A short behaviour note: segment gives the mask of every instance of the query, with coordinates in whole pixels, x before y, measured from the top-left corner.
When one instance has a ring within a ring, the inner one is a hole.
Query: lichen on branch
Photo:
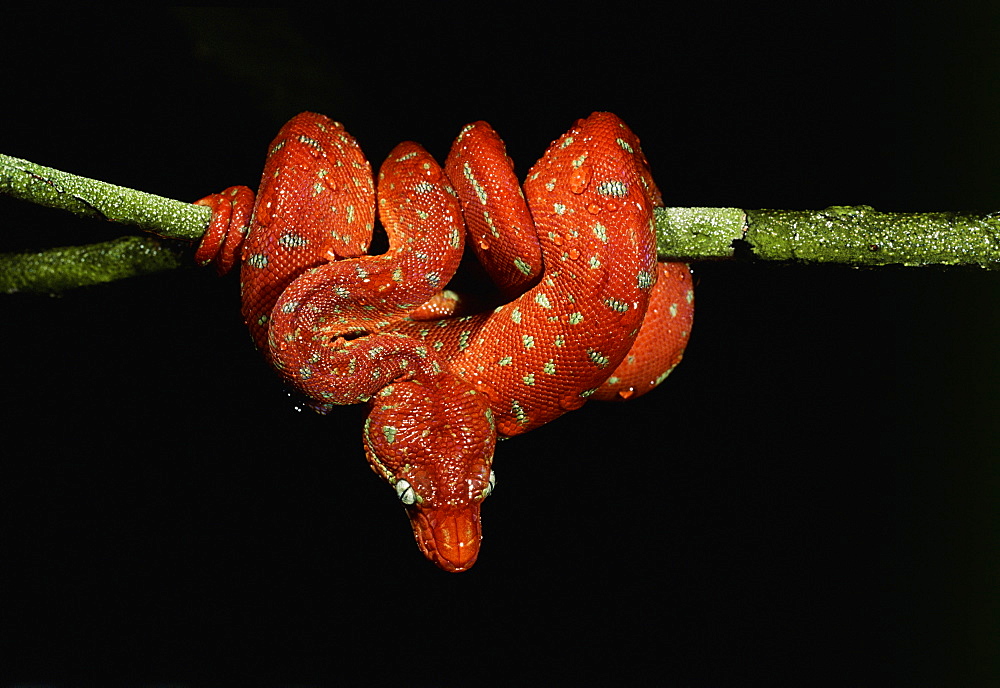
[[[199,239],[207,227],[212,214],[208,208],[64,172],[5,155],[0,155],[0,193],[41,205],[58,208],[83,216],[98,218],[123,224],[164,237],[192,241]]]
[[[950,212],[896,213],[880,212],[869,206],[832,206],[822,210],[745,210],[733,208],[665,208],[656,210],[658,250],[660,257],[691,261],[739,259],[809,263],[825,263],[872,267],[888,265],[924,266],[931,265],[975,265],[995,269],[1000,267],[1000,213]]]
[[[883,213],[867,206],[834,206],[817,211],[747,210],[736,208],[658,208],[655,214],[659,258],[686,261],[738,260],[841,264],[855,266],[909,265],[976,265],[994,269],[1000,266],[1000,212],[979,213],[965,212]],[[59,208],[84,216],[100,218],[168,238],[194,242],[201,238],[212,216],[208,208],[56,170],[0,154],[0,193],[41,205]],[[0,254],[0,291],[50,292],[165,270],[184,265],[182,251],[153,238],[127,237],[94,245],[57,248],[31,254]]]

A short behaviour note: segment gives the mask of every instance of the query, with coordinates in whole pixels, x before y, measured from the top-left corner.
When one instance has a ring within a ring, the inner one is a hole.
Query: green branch
[[[0,292],[50,293],[178,268],[186,263],[184,253],[181,249],[165,245],[158,239],[151,237],[125,236],[110,241],[81,246],[59,247],[34,253],[0,254]]]
[[[868,206],[834,206],[820,211],[744,210],[733,208],[665,208],[656,210],[657,245],[660,258],[695,262],[710,260],[794,261],[804,263],[830,263],[856,266],[907,265],[978,265],[991,268],[1000,267],[1000,213],[952,212],[912,213],[881,213]],[[0,154],[0,193],[80,215],[113,221],[164,237],[194,242],[200,238],[212,215],[208,208],[78,176]],[[151,238],[129,237],[101,244],[53,249],[33,254],[0,254],[0,290],[49,292],[179,267],[183,261],[179,250]]]
[[[209,208],[167,198],[64,172],[5,155],[0,155],[0,192],[18,198],[37,204],[66,210],[75,214],[116,222],[165,237],[190,241],[198,240],[208,225],[211,215]]]
[[[841,264],[855,266],[905,265],[910,266],[946,265],[976,265],[995,269],[1000,267],[1000,212],[984,213],[959,212],[897,213],[879,212],[869,206],[833,206],[820,211],[746,210],[731,208],[666,208],[656,210],[657,239],[659,256],[695,261],[741,258],[751,260]]]
[[[167,198],[64,172],[0,154],[0,193],[41,205],[65,210],[81,216],[111,221],[164,237],[188,241],[197,241],[204,232],[212,215],[209,208]],[[96,244],[55,248],[35,253],[16,253],[0,254],[0,292],[23,292],[48,293],[177,268],[185,264],[182,250],[151,237],[130,236]]]

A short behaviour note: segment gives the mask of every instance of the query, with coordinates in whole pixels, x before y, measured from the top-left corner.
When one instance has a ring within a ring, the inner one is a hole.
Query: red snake
[[[493,457],[496,440],[532,430],[593,399],[620,400],[638,396],[659,384],[680,360],[692,325],[693,295],[689,268],[683,263],[656,263],[653,208],[663,204],[636,135],[613,113],[593,113],[553,143],[519,186],[501,140],[485,121],[465,126],[455,142],[443,169],[420,145],[404,141],[389,154],[374,185],[369,163],[341,124],[311,112],[290,119],[271,144],[256,202],[247,187],[233,187],[198,202],[213,208],[213,221],[195,257],[202,262],[215,261],[222,273],[241,257],[242,312],[255,343],[283,378],[323,413],[335,404],[368,403],[363,445],[371,467],[395,489],[411,521],[418,545],[425,555],[445,571],[464,571],[476,561],[481,538],[480,505],[494,488]],[[503,297],[496,308],[461,316],[453,293],[444,290],[458,267],[467,241]],[[369,256],[377,207],[390,246],[385,254]]]

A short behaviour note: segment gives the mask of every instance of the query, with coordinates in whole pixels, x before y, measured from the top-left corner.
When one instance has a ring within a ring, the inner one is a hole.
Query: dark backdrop
[[[237,280],[191,269],[52,296],[2,297],[2,443],[0,451],[0,683],[154,686],[483,685],[650,684],[673,685],[981,685],[996,678],[998,433],[997,275],[976,269],[891,269],[705,264],[696,266],[697,319],[685,361],[657,392],[623,406],[593,404],[497,449],[498,490],[484,507],[485,547],[473,571],[447,576],[421,559],[395,496],[368,469],[361,451],[362,408],[344,407],[325,418],[298,412],[253,350],[239,318]],[[266,145],[286,118],[308,108],[344,121],[376,165],[400,139],[419,140],[441,159],[464,123],[485,118],[502,134],[521,174],[577,118],[599,109],[615,111],[640,135],[668,205],[806,208],[865,203],[889,211],[997,209],[1000,175],[998,11],[982,14],[955,3],[786,12],[724,5],[691,11],[612,5],[444,14],[375,8],[365,16],[337,10],[207,10],[7,13],[0,77],[0,151],[53,167],[191,201],[233,183],[257,185]],[[123,229],[0,198],[3,251],[110,239]]]

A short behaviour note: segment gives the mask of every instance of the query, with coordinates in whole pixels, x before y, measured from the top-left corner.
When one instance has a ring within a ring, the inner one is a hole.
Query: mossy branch
[[[665,208],[655,211],[659,257],[693,262],[731,259],[845,264],[854,266],[911,265],[977,265],[990,268],[1000,267],[1000,213],[941,212],[919,213],[881,213],[868,206],[834,206],[820,211],[748,210],[733,208]],[[119,223],[168,238],[194,242],[201,237],[211,217],[210,209],[59,171],[0,154],[0,192],[38,204]],[[0,254],[0,291],[49,292],[179,267],[183,262],[180,250],[152,238],[126,237],[119,240],[86,246],[66,247],[30,254]]]
[[[739,259],[809,263],[828,263],[870,267],[889,265],[923,266],[934,265],[975,265],[995,269],[1000,267],[1000,212],[983,213],[963,212],[885,213],[868,206],[833,206],[819,211],[745,210],[733,208],[665,208],[656,210],[658,252],[661,258],[675,258],[691,261]]]
[[[0,154],[0,193],[41,205],[63,209],[78,215],[111,221],[169,238],[191,242],[200,239],[212,216],[209,208],[167,198],[64,172]],[[26,292],[48,293],[177,268],[185,263],[182,249],[152,237],[127,236],[112,241],[80,246],[58,247],[35,253],[16,253],[0,254],[0,293]]]
[[[50,293],[178,268],[185,264],[184,251],[152,237],[125,236],[110,241],[80,246],[58,247],[34,253],[0,254],[0,292]]]
[[[5,194],[41,205],[58,208],[80,215],[116,222],[165,237],[190,241],[198,240],[208,225],[211,215],[209,208],[167,198],[41,166],[21,159],[0,154],[0,192]]]

